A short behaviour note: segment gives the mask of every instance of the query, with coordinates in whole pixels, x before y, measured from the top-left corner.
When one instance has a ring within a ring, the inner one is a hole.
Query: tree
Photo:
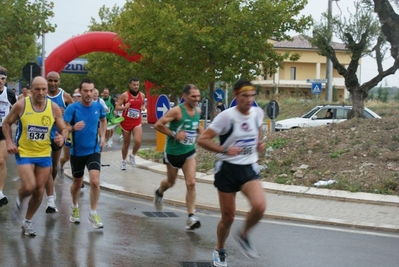
[[[156,93],[180,94],[184,84],[194,83],[201,88],[209,91],[209,97],[214,107],[213,96],[215,82],[222,81],[228,83],[233,82],[241,77],[251,79],[260,74],[263,70],[269,73],[274,73],[279,64],[286,58],[297,59],[299,55],[281,54],[276,52],[268,41],[273,38],[278,40],[291,39],[288,34],[291,30],[301,32],[310,27],[311,20],[310,16],[298,16],[308,1],[300,0],[272,1],[268,0],[248,1],[230,0],[198,0],[194,1],[178,0],[136,0],[127,2],[120,16],[116,21],[116,30],[123,42],[129,46],[128,51],[141,54],[142,58],[136,68],[142,78],[159,85]]]
[[[0,16],[0,35],[2,39],[0,43],[0,62],[8,71],[9,80],[16,80],[21,77],[22,67],[28,62],[34,62],[39,52],[40,46],[36,44],[37,37],[44,33],[54,32],[56,25],[49,24],[48,19],[54,16],[53,9],[54,4],[45,0],[32,2],[27,0],[1,0],[1,6],[2,16]]]
[[[313,37],[309,37],[309,41],[318,48],[320,54],[331,59],[334,69],[345,78],[345,86],[351,95],[353,107],[353,117],[363,117],[364,102],[368,95],[369,91],[379,83],[385,77],[389,75],[394,74],[399,67],[399,33],[397,27],[399,21],[398,16],[394,11],[388,0],[372,0],[375,4],[374,9],[380,20],[376,18],[371,0],[360,0],[355,3],[355,12],[350,14],[348,18],[342,17],[331,18],[331,28],[329,28],[328,15],[324,14],[323,20],[315,25],[313,32]],[[360,84],[357,75],[360,59],[366,55],[369,55],[375,58],[378,71],[377,75],[361,85]],[[337,57],[330,41],[335,34],[346,46],[351,56],[351,60],[347,68],[340,63]],[[389,43],[391,47],[391,55],[395,61],[392,66],[384,70],[382,64]]]
[[[103,88],[108,88],[112,94],[116,93],[120,93],[124,91],[128,88],[128,81],[132,76],[139,76],[140,80],[141,78],[134,69],[134,65],[124,58],[113,54],[100,52],[102,53],[91,53],[84,56],[89,60],[85,67],[89,72],[88,76],[94,80],[97,88],[101,92]],[[89,28],[90,31],[105,31],[116,32],[115,21],[120,15],[122,8],[115,5],[113,8],[108,8],[104,6],[101,7],[98,14],[100,19],[98,22],[93,19],[91,20],[91,24]]]

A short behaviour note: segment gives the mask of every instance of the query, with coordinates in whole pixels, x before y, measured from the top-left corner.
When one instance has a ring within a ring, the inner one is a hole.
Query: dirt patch
[[[399,159],[398,155],[399,143],[399,123],[397,118],[393,117],[379,119],[354,119],[341,123],[312,128],[296,129],[268,134],[266,143],[269,148],[259,161],[260,165],[264,167],[262,179],[266,181],[287,184],[311,186],[320,181],[330,182],[329,188],[342,190],[389,194],[399,194]]]

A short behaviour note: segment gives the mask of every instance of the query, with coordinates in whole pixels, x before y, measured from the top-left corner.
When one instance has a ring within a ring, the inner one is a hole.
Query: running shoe
[[[77,208],[71,207],[71,209],[70,222],[78,224],[79,222],[80,224],[79,212],[79,208]]]
[[[135,156],[131,154],[129,156],[129,164],[134,167],[136,166],[135,160]]]
[[[4,197],[0,199],[0,207],[2,207],[4,205],[8,204],[8,199],[5,195]]]
[[[49,198],[47,202],[46,214],[47,213],[57,213],[58,211],[58,210],[56,206],[53,198]]]
[[[121,165],[121,170],[126,170],[126,161],[124,160],[122,160]]]
[[[227,259],[227,254],[226,249],[223,248],[218,250],[215,249],[213,253],[213,265],[217,267],[228,267],[227,262],[226,257]]]
[[[154,200],[154,205],[157,211],[162,211],[163,207],[163,196],[159,195],[157,191],[159,190],[157,190],[155,191]]]
[[[30,236],[36,236],[36,232],[33,228],[32,226],[32,222],[27,220],[26,219],[21,227],[25,235]]]
[[[14,205],[11,209],[11,219],[13,224],[16,225],[20,224],[21,220],[22,205],[21,204],[17,198]]]
[[[101,221],[101,220],[97,213],[93,214],[90,214],[88,218],[89,222],[93,227],[93,228],[97,229],[102,228],[104,227],[102,222]]]
[[[198,228],[200,228],[201,224],[199,218],[193,215],[189,217],[187,221],[187,224],[185,228],[187,230],[194,230]]]
[[[258,258],[259,256],[259,254],[256,249],[252,247],[252,245],[249,240],[247,236],[245,239],[238,231],[234,237],[234,238],[239,245],[243,254],[250,258]]]

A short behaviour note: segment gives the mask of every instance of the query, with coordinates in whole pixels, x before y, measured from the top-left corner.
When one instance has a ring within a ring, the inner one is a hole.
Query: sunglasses
[[[4,77],[0,77],[1,80],[6,80],[7,76],[2,76]]]

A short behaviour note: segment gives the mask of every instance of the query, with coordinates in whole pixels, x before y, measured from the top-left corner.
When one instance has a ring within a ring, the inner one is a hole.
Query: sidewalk
[[[354,193],[325,189],[281,185],[267,182],[261,182],[266,193],[267,209],[263,218],[290,220],[304,222],[309,222],[369,229],[399,232],[399,197],[364,193]],[[149,200],[153,199],[155,189],[159,186],[160,181],[165,178],[166,166],[136,157],[137,168],[128,165],[125,171],[120,170],[121,157],[120,151],[114,152],[102,152],[101,188],[105,190]],[[201,173],[197,173],[197,196],[196,207],[199,212],[203,209],[210,210],[219,210],[217,191],[213,184],[213,175],[208,175]],[[185,185],[183,180],[178,179],[174,187],[167,191],[164,196],[164,203],[168,205],[185,206]],[[248,211],[249,207],[245,197],[239,192],[236,199],[237,214],[243,215]],[[64,172],[66,176],[71,177],[71,170],[67,167]],[[84,176],[84,181],[88,184],[88,177]],[[179,171],[179,178],[183,177]]]

